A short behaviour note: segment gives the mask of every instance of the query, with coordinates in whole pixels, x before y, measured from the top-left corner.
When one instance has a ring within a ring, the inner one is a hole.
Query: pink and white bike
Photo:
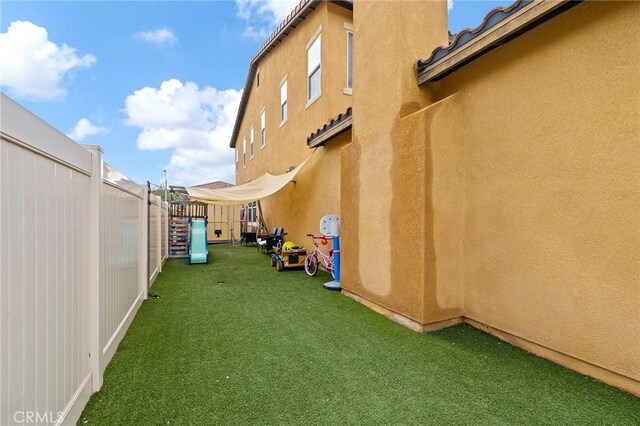
[[[307,255],[304,265],[306,273],[310,276],[314,276],[316,275],[320,265],[335,278],[333,252],[332,248],[329,250],[328,255],[321,251],[317,241],[321,241],[323,245],[327,243],[328,240],[334,238],[329,236],[308,234],[306,235],[311,237],[315,247],[313,251]]]

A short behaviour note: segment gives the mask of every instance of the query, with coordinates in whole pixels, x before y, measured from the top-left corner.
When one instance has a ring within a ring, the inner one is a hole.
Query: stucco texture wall
[[[463,271],[456,269],[455,276],[463,276],[464,316],[635,380],[640,380],[640,192],[639,153],[640,129],[640,41],[637,30],[640,19],[640,2],[585,2],[431,86],[448,107],[437,120],[445,122],[458,115],[463,134],[452,138],[435,124],[429,129],[432,147],[449,152],[433,163],[434,182],[439,173],[454,181],[463,180],[462,190],[455,182],[455,193],[464,192],[464,230],[461,234],[458,219],[445,227],[463,238]],[[438,196],[434,193],[435,216],[449,213],[444,207],[445,190]],[[457,254],[461,243],[442,231],[435,240],[436,244],[455,244]],[[438,281],[437,287],[458,284]],[[463,150],[448,148],[463,143]],[[426,110],[424,120],[434,120]]]
[[[298,166],[310,153],[305,140],[315,130],[351,106],[351,96],[343,93],[344,81],[346,77],[346,36],[342,20],[351,22],[350,11],[331,4],[331,14],[326,3],[322,4],[299,25],[259,63],[260,88],[253,81],[235,147],[239,150],[239,163],[237,171],[236,184],[243,184],[261,175],[266,171],[276,174],[284,173],[291,165]],[[307,105],[307,61],[306,46],[320,27],[322,27],[321,74],[321,95],[313,104]],[[288,120],[282,125],[280,111],[280,84],[286,75],[288,83]],[[242,139],[247,137],[247,151],[249,151],[250,129],[254,125],[255,145],[254,159],[247,152],[247,166],[243,169],[242,158]],[[263,108],[266,112],[266,144],[263,149],[260,145],[260,115]]]
[[[336,5],[323,2],[259,63],[260,87],[253,82],[245,112],[236,142],[236,147],[239,151],[236,184],[243,184],[267,172],[280,174],[299,164],[312,154],[306,143],[306,138],[313,132],[351,106],[352,97],[342,92],[346,84],[347,40],[344,24],[352,22],[352,12]],[[317,233],[320,217],[324,214],[340,214],[339,149],[350,137],[349,131],[319,149],[296,177],[296,182],[289,184],[280,192],[261,201],[264,216],[268,227],[284,227],[288,238],[299,244],[310,245],[305,233]],[[321,60],[321,95],[311,104],[307,104],[307,58],[306,47],[321,26],[322,37]],[[282,125],[280,117],[280,83],[286,75],[288,83],[288,120]],[[248,152],[246,169],[242,163],[242,139],[247,137],[247,152],[250,146],[250,125],[254,126],[254,156],[252,160]],[[263,108],[266,112],[266,147],[260,148],[260,115]]]
[[[319,234],[319,223],[322,216],[330,214],[340,214],[341,210],[340,187],[340,148],[350,142],[351,132],[347,131],[335,138],[325,146],[317,149],[309,161],[296,177],[295,182],[289,184],[281,191],[261,201],[264,214],[269,227],[285,227],[286,239],[309,249],[314,248],[310,238],[305,235],[309,233]],[[331,248],[330,244],[324,248]]]
[[[342,285],[346,291],[423,324],[426,313],[424,302],[425,279],[432,280],[434,256],[426,166],[427,155],[424,144],[413,142],[413,129],[401,127],[400,118],[419,110],[431,102],[430,95],[417,88],[413,63],[422,53],[423,46],[434,46],[447,41],[446,2],[403,1],[399,2],[363,2],[354,2],[354,37],[353,142],[342,151]],[[424,16],[430,17],[430,25],[425,25]]]
[[[417,95],[405,80],[408,71],[402,65],[425,55],[439,37],[433,26],[421,28],[422,37],[403,34],[380,39],[394,28],[420,28],[404,25],[407,11],[384,2],[354,4],[356,35],[353,143],[342,149],[343,288],[367,303],[426,326],[464,318],[523,347],[640,395],[640,80],[639,36],[640,2],[584,2],[476,60],[438,82],[422,85]],[[399,51],[422,43],[426,50],[408,59]],[[380,44],[383,56],[365,47]],[[418,15],[440,13],[435,8]]]

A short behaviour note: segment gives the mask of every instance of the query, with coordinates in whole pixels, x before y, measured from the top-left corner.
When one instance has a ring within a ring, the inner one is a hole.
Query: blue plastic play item
[[[341,259],[340,249],[339,236],[333,236],[333,249],[334,271],[334,280],[323,284],[323,287],[328,290],[340,291],[341,289],[340,281]]]
[[[189,250],[189,258],[190,264],[199,263],[208,263],[207,230],[207,221],[206,217],[203,219],[196,219],[190,218],[190,227]]]

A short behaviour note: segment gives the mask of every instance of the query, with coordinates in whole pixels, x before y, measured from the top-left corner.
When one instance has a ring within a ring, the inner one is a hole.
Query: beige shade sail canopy
[[[279,175],[274,175],[267,173],[247,183],[237,186],[220,189],[210,189],[194,187],[187,187],[185,188],[190,199],[204,203],[220,205],[233,205],[244,204],[265,198],[275,193],[281,189],[294,179],[297,174],[312,156],[310,156],[298,166],[289,172]]]

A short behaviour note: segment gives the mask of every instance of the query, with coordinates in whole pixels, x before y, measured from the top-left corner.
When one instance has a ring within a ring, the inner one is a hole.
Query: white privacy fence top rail
[[[91,153],[23,107],[4,94],[0,92],[0,132],[3,137],[34,152],[58,162],[87,175],[91,175]]]

